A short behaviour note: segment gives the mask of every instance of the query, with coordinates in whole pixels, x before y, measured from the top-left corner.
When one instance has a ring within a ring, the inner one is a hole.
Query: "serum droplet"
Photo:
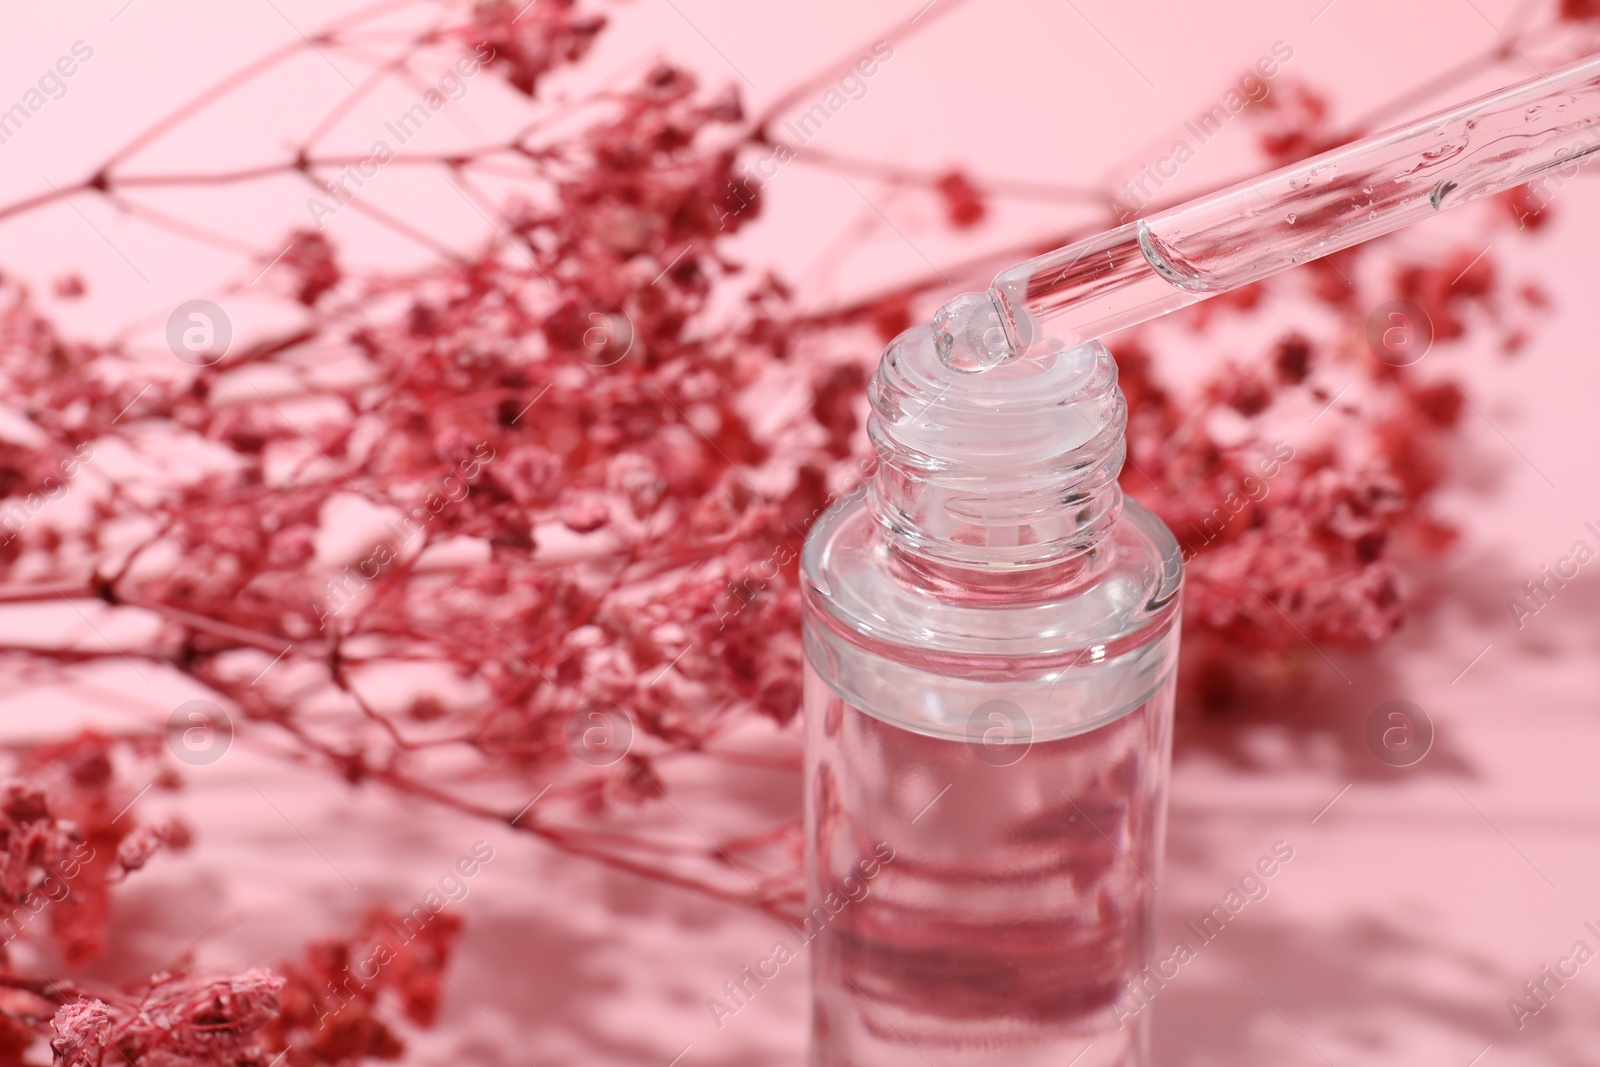
[[[940,308],[933,317],[932,327],[936,350],[942,362],[953,369],[965,373],[980,373],[1015,357],[1001,326],[997,306],[987,294],[968,293],[958,296]]]

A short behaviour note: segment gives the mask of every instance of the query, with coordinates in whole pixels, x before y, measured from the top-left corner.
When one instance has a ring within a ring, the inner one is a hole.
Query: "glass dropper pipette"
[[[975,372],[1016,357],[1056,352],[1151,319],[1399,229],[1443,210],[1521,185],[1559,168],[1571,168],[1600,149],[1600,54],[1518,84],[1072,244],[1000,272],[986,294],[966,294],[941,308],[932,321],[940,353],[954,366]]]

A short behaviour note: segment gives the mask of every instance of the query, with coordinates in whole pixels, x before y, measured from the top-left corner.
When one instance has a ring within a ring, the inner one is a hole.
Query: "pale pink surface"
[[[1504,1002],[1572,946],[1600,916],[1600,724],[1594,717],[1600,588],[1588,570],[1519,633],[1504,601],[1600,520],[1592,331],[1593,257],[1585,252],[1600,221],[1591,181],[1563,192],[1558,223],[1531,245],[1502,251],[1553,290],[1557,305],[1520,362],[1482,361],[1469,372],[1482,415],[1468,413],[1464,466],[1495,474],[1495,485],[1451,496],[1465,532],[1429,616],[1373,658],[1344,658],[1283,713],[1286,723],[1331,723],[1320,732],[1263,724],[1234,739],[1249,767],[1190,748],[1175,770],[1160,944],[1172,940],[1279,839],[1295,846],[1295,860],[1155,1001],[1160,1067],[1271,1063],[1452,1064],[1514,1065],[1589,1064],[1600,1041],[1600,963],[1589,965],[1519,1034]],[[703,1064],[802,1063],[808,999],[802,970],[791,966],[719,1032],[704,1001],[785,933],[775,922],[557,856],[512,834],[362,792],[254,753],[247,738],[220,765],[195,771],[183,807],[199,838],[190,855],[160,860],[122,893],[118,973],[156,964],[201,937],[200,962],[224,968],[273,961],[309,937],[343,927],[370,899],[409,906],[472,841],[487,837],[499,851],[458,909],[468,923],[437,1032],[416,1038],[413,1063],[625,1065]],[[1330,90],[1342,114],[1354,115],[1492,42],[1512,3],[1338,1],[1311,24],[1321,3],[1064,5],[1020,2],[975,4],[908,42],[823,134],[830,149],[926,166],[962,161],[981,174],[1086,181],[1154,154],[1173,129],[1280,37],[1296,47],[1292,72]],[[10,13],[0,56],[9,101],[78,37],[93,43],[97,56],[20,136],[0,147],[0,200],[77,178],[111,144],[202,85],[295,33],[269,5],[136,2],[111,23],[120,0],[89,11],[38,7]],[[770,7],[718,0],[655,1],[625,8],[588,66],[610,72],[663,52],[717,79],[755,78],[751,99],[766,100],[903,14],[838,3]],[[145,284],[65,205],[5,224],[4,267],[42,282],[77,266],[91,278],[91,300],[56,307],[72,327],[101,333],[138,320],[149,344],[168,307],[249,266],[82,203],[86,215],[150,278]],[[771,186],[768,217],[742,241],[750,256],[815,285],[832,241],[873,212],[837,175],[794,165]],[[974,242],[939,233],[928,206],[895,216],[915,245],[885,230],[814,293],[858,292],[1060,220],[1058,209],[1011,205]],[[1417,768],[1393,773],[1368,755],[1360,735],[1369,710],[1395,696],[1421,704],[1440,728],[1435,750]],[[304,219],[303,189],[252,190],[248,215],[195,196],[189,209],[264,244]],[[270,113],[258,125],[204,126],[157,165],[274,152],[296,126],[275,127]],[[393,202],[445,213],[463,245],[482,236],[470,211],[398,180]],[[284,115],[346,87],[314,62],[300,67]],[[36,696],[8,700],[7,731],[36,733],[45,723]],[[279,2],[284,14],[307,31],[345,5]],[[101,681],[164,715],[166,699],[109,672]],[[706,782],[683,790],[691,814],[725,804]],[[1227,147],[1194,164],[1196,183],[1226,171]],[[365,233],[373,256],[413,255]],[[354,221],[340,217],[331,232],[357,241]],[[68,721],[52,704],[50,729]]]

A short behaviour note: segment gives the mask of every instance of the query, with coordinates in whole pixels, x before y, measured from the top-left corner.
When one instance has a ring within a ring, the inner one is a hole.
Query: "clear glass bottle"
[[[1111,356],[1099,342],[974,373],[923,324],[889,345],[872,385],[869,431],[881,461],[868,485],[818,520],[804,550],[807,905],[801,936],[810,949],[813,989],[812,1067],[1036,1067],[1144,1067],[1149,1014],[1112,1010],[1148,961],[1163,843],[1182,572],[1178,546],[1164,524],[1118,489],[1127,411]]]

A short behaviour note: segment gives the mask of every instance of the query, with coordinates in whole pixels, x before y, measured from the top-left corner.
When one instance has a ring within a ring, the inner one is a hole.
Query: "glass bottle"
[[[1126,410],[1110,353],[1098,342],[972,373],[947,337],[922,324],[889,345],[870,388],[869,434],[880,459],[868,485],[821,517],[808,537],[802,560],[805,650],[807,914],[797,933],[812,955],[812,1067],[1046,1067],[1144,1067],[1149,1011],[1130,1012],[1126,993],[1147,964],[1163,844],[1182,573],[1178,545],[1159,519],[1120,492]]]

